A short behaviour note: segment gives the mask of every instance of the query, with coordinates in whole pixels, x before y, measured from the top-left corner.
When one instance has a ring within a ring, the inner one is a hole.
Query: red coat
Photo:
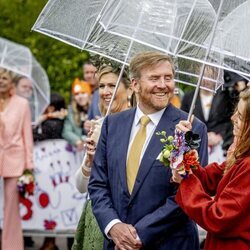
[[[200,168],[194,171],[196,173],[191,175],[181,183],[176,196],[176,201],[185,212],[189,216],[202,227],[208,231],[205,247],[206,250],[250,250],[250,158],[249,156],[238,162],[228,171],[228,173],[223,176],[223,170],[225,166],[225,163],[219,165],[215,163],[209,165],[205,168]],[[210,196],[216,196],[213,198]]]

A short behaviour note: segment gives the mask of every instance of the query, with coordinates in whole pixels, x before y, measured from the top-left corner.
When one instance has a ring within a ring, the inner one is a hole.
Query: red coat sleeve
[[[250,165],[250,156],[247,159],[238,164],[233,166],[223,178],[218,187],[223,189],[213,198],[206,193],[201,182],[195,175],[191,175],[180,184],[176,197],[176,201],[185,212],[189,216],[202,227],[208,231],[224,237],[238,237],[241,232],[243,231],[249,234],[250,189],[249,187]],[[207,170],[206,174],[209,179],[209,173]]]
[[[202,184],[203,188],[204,188],[205,192],[212,196],[214,196],[216,192],[218,184],[222,178],[223,176],[225,165],[225,161],[224,163],[220,165],[216,163],[209,164],[209,165],[204,168],[202,167],[197,168],[199,169],[193,170],[193,171]]]

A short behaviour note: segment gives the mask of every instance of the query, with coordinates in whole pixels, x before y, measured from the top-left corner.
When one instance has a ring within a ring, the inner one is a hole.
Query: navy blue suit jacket
[[[108,223],[114,219],[119,219],[125,223],[131,224],[135,227],[140,238],[143,244],[143,249],[187,250],[188,249],[192,250],[199,249],[197,230],[195,224],[188,218],[174,201],[174,195],[176,191],[176,185],[170,182],[171,174],[171,170],[163,165],[156,159],[162,149],[162,144],[159,137],[154,133],[149,143],[142,159],[132,194],[129,195],[126,178],[126,166],[127,152],[130,134],[135,114],[135,109],[132,109],[113,115],[108,116],[104,121],[93,164],[89,185],[89,191],[94,214],[100,227],[103,232]],[[164,112],[155,132],[165,130],[169,136],[174,134],[175,126],[179,121],[187,119],[187,113],[175,108],[170,103]],[[196,118],[193,123],[193,132],[197,133],[201,136],[202,141],[199,151],[200,160],[203,166],[207,164],[207,131],[205,125]],[[113,249],[114,245],[112,241],[105,238],[104,249]]]

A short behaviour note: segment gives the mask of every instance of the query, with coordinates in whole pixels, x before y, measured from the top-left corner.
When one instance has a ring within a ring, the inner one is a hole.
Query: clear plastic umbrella
[[[103,13],[100,22],[106,32],[122,37],[166,53],[173,55],[178,63],[177,73],[179,71],[181,76],[189,75],[190,76],[199,77],[199,69],[204,62],[209,65],[222,64],[224,58],[219,55],[206,58],[206,50],[204,43],[212,32],[216,18],[216,14],[215,10],[209,1],[205,0],[177,0],[173,1],[159,0],[146,0],[130,1],[121,0],[114,1],[111,7]],[[219,74],[211,90],[216,90],[222,83],[222,75],[218,70]],[[195,63],[191,68],[186,66]],[[182,82],[185,77],[179,77]]]
[[[84,49],[100,54],[125,64],[129,64],[130,58],[139,52],[155,49],[165,52],[174,56],[177,67],[177,73],[176,80],[185,84],[201,86],[202,78],[206,64],[216,68],[215,73],[212,77],[211,91],[218,89],[223,82],[223,78],[224,58],[225,54],[212,49],[214,36],[217,32],[217,24],[221,21],[238,6],[246,1],[242,0],[228,1],[221,0],[217,1],[211,0],[212,4],[207,0],[139,0],[135,1],[119,0],[101,0],[93,1],[89,0],[61,1],[56,0],[49,1],[39,17],[33,28],[37,31],[48,35],[78,47]]]
[[[22,76],[26,77],[32,81],[32,95],[29,99],[30,104],[32,113],[32,122],[35,123],[40,115],[44,112],[50,101],[50,88],[48,78],[46,73],[44,70],[34,57],[31,52],[28,48],[22,45],[15,43],[3,38],[0,38],[0,67],[10,70]]]
[[[51,0],[46,5],[33,27],[34,30],[75,46],[104,56],[125,64],[129,64],[130,59],[139,52],[156,49],[175,55],[177,70],[176,80],[182,83],[195,86],[199,75],[199,69],[201,66],[201,60],[199,61],[199,54],[204,52],[202,49],[203,44],[211,32],[216,15],[215,11],[211,4],[206,0],[180,0],[176,1],[164,0],[148,0],[130,1],[98,0],[94,1],[88,0],[67,0],[63,1],[55,0]],[[222,83],[222,72],[218,71],[215,79],[210,79],[214,81],[213,90],[217,89]],[[218,64],[222,64],[223,58],[213,58]],[[113,26],[119,18],[118,26]]]
[[[99,23],[98,22],[103,12],[108,5],[110,1],[108,0],[63,0],[65,1],[57,0],[49,0],[31,29],[57,39],[76,47],[82,49],[84,49],[87,44],[90,44],[89,38],[92,34]]]
[[[175,57],[182,58],[206,64],[224,69],[228,68],[241,74],[250,75],[250,67],[241,66],[237,67],[234,61],[234,57],[249,61],[249,54],[248,45],[243,41],[246,37],[249,15],[249,0],[236,0],[232,1],[220,0],[212,0],[208,1],[204,0],[177,0],[173,1],[161,0],[142,0],[132,1],[121,0],[113,2],[109,9],[106,10],[100,18],[100,22],[106,32],[141,43],[148,46],[165,52],[171,54]]]
[[[240,13],[239,9],[249,14],[249,0],[239,0],[231,1],[219,0],[216,6],[214,1],[212,6],[210,2],[201,0],[180,0],[170,1],[156,0],[152,1],[148,0],[142,0],[132,1],[121,0],[113,2],[112,7],[107,10],[101,17],[100,22],[106,32],[144,44],[173,55],[174,57],[201,63],[199,78],[197,83],[197,87],[191,107],[189,117],[190,118],[198,94],[198,90],[202,84],[202,77],[205,71],[207,65],[217,68],[218,76],[221,76],[221,69],[228,69],[248,77],[250,76],[249,57],[244,57],[240,54],[249,55],[249,51],[245,54],[244,44],[241,40],[234,44],[235,39],[230,40],[231,36],[236,36],[244,33],[244,29],[234,24],[242,21],[242,19],[234,21],[233,18],[239,17]],[[216,90],[220,84],[215,84],[213,88]],[[230,32],[224,32],[225,27],[229,28]],[[237,26],[235,30],[231,28]]]
[[[63,1],[55,0],[50,0],[41,13],[33,27],[34,30],[52,37],[72,45],[81,49],[85,49],[112,59],[127,65],[131,58],[139,52],[150,50],[160,50],[175,55],[177,70],[176,80],[182,83],[195,86],[200,73],[198,69],[202,66],[198,59],[194,65],[190,65],[198,56],[202,45],[211,32],[216,15],[215,11],[211,4],[206,0],[180,0],[176,1],[158,0],[121,1],[107,0],[98,0],[94,1],[88,0],[67,0]],[[217,89],[222,83],[222,74],[219,70],[217,76],[213,79],[214,85],[213,90]],[[125,22],[125,26],[119,22],[113,31],[113,24],[115,24],[116,14],[121,19],[121,23]],[[217,63],[222,63],[222,58],[217,58]],[[108,32],[105,32],[106,27]]]
[[[250,34],[249,30],[250,16],[250,0],[245,1],[231,1],[238,5],[233,8],[229,9],[228,13],[222,18],[217,27],[211,50],[215,54],[221,53],[224,57],[223,66],[224,69],[229,69],[234,72],[239,74],[249,80],[250,78]],[[224,9],[228,8],[229,1],[225,1],[223,5]],[[224,13],[227,11],[221,11]]]

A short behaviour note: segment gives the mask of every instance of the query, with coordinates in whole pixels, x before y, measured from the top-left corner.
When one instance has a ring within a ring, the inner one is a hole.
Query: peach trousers
[[[4,180],[4,218],[2,234],[2,250],[24,250],[23,236],[22,234],[21,219],[19,209],[19,202],[17,186],[17,177],[13,177],[9,178],[3,178]]]

